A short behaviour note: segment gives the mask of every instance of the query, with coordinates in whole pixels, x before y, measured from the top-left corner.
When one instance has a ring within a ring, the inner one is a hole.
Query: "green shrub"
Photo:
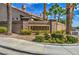
[[[21,34],[26,35],[30,35],[32,33],[31,30],[23,29],[21,30]]]
[[[50,42],[48,43],[53,43],[54,42],[51,38],[47,40]]]
[[[51,36],[47,34],[46,34],[45,33],[44,38],[47,40],[51,38]]]
[[[60,34],[61,32],[60,31],[56,31],[55,33]]]
[[[52,39],[53,38],[56,38],[56,34],[54,33],[55,34],[51,34]]]
[[[34,33],[36,34],[34,35],[39,35],[41,33],[38,31]]]
[[[0,33],[6,33],[8,31],[7,28],[8,27],[0,27]]]
[[[55,43],[57,41],[53,41],[51,38],[47,40],[44,40],[45,43]]]
[[[67,40],[66,39],[66,43],[77,43],[78,42],[78,38],[71,36],[66,36]]]
[[[42,41],[45,43],[49,43],[49,41],[47,40]]]
[[[43,32],[44,34],[48,34],[50,32],[48,30],[44,30]]]
[[[34,41],[39,42],[52,43],[62,43],[60,44],[66,43],[70,43],[68,44],[73,43],[77,43],[78,42],[78,38],[71,36],[67,36],[60,34],[56,33],[49,35],[46,33],[45,32],[44,36],[36,36],[34,40]]]
[[[63,39],[65,37],[61,34],[54,34],[56,33],[52,34],[51,35],[52,38],[56,38]]]
[[[64,34],[66,30],[61,30],[61,34]]]
[[[54,38],[52,38],[52,43],[56,43],[56,39]]]
[[[36,36],[34,40],[33,41],[39,42],[43,42],[44,38],[43,36]]]
[[[62,39],[56,38],[56,43],[65,43],[65,39]]]
[[[65,30],[59,30],[61,31],[57,31],[54,33],[60,34],[64,34],[65,32]]]
[[[48,32],[44,32],[44,35],[48,35]]]
[[[64,35],[55,33],[53,34],[51,34],[52,40],[56,43],[65,43],[65,40]]]

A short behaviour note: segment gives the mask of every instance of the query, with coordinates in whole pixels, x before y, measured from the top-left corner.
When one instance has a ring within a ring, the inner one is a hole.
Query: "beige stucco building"
[[[49,31],[50,29],[50,21],[44,21],[42,17],[40,16],[38,16],[34,14],[28,12],[24,10],[23,6],[22,5],[22,9],[18,9],[18,8],[12,6],[11,9],[12,7],[12,15],[11,13],[12,17],[12,32],[15,33],[20,33],[20,30],[24,28],[31,29],[29,30],[36,31],[34,30],[38,31],[43,30],[41,31],[45,30]],[[7,26],[5,27],[9,26],[7,24],[7,19],[8,21],[7,16],[8,16],[7,13],[7,9],[6,4],[0,3],[0,26]],[[58,31],[61,30],[65,30],[65,25],[61,23],[53,21],[52,22],[52,27],[53,31],[57,31],[56,30]]]

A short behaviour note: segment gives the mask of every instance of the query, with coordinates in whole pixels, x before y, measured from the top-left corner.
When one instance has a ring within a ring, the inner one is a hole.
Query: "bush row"
[[[78,42],[78,38],[71,36],[65,36],[61,34],[50,34],[52,35],[44,34],[46,35],[42,36],[39,35],[35,37],[34,41],[39,42],[52,43],[77,43]]]
[[[25,28],[23,29],[21,29],[20,34],[25,35],[30,35],[32,32],[32,31]],[[39,35],[41,33],[41,34],[44,33],[48,33],[45,31],[42,32],[43,31],[33,31],[34,34],[35,32],[35,35]]]

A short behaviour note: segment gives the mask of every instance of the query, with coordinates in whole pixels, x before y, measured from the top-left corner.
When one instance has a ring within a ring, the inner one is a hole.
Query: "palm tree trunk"
[[[71,34],[72,24],[73,15],[74,7],[73,3],[67,3],[66,6],[66,19],[67,17],[66,22],[66,34]]]
[[[44,6],[43,17],[44,20],[47,20],[46,15],[46,5],[48,4],[44,3]]]
[[[7,16],[8,28],[8,32],[9,34],[12,33],[12,15],[11,4],[9,3],[7,3]]]
[[[72,30],[72,21],[74,13],[73,14],[74,10],[74,4],[72,3],[70,3],[70,22],[71,20],[70,26],[71,26],[70,30]]]
[[[48,19],[48,14],[47,16],[47,21]]]
[[[57,29],[57,23],[56,18],[56,14],[54,14],[54,30],[56,33]]]
[[[50,18],[50,34],[52,34],[52,20]]]
[[[70,3],[67,3],[66,6],[66,34],[70,34]]]
[[[56,14],[54,14],[54,21],[56,21]]]
[[[56,30],[58,30],[58,22],[60,22],[60,15],[59,13],[58,20],[56,23]]]
[[[60,13],[58,17],[58,22],[60,22]]]

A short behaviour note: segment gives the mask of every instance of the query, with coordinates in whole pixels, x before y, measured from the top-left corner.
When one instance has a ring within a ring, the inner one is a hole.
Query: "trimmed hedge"
[[[0,25],[0,33],[7,33],[8,30],[7,27],[2,27],[4,26],[1,27]]]

